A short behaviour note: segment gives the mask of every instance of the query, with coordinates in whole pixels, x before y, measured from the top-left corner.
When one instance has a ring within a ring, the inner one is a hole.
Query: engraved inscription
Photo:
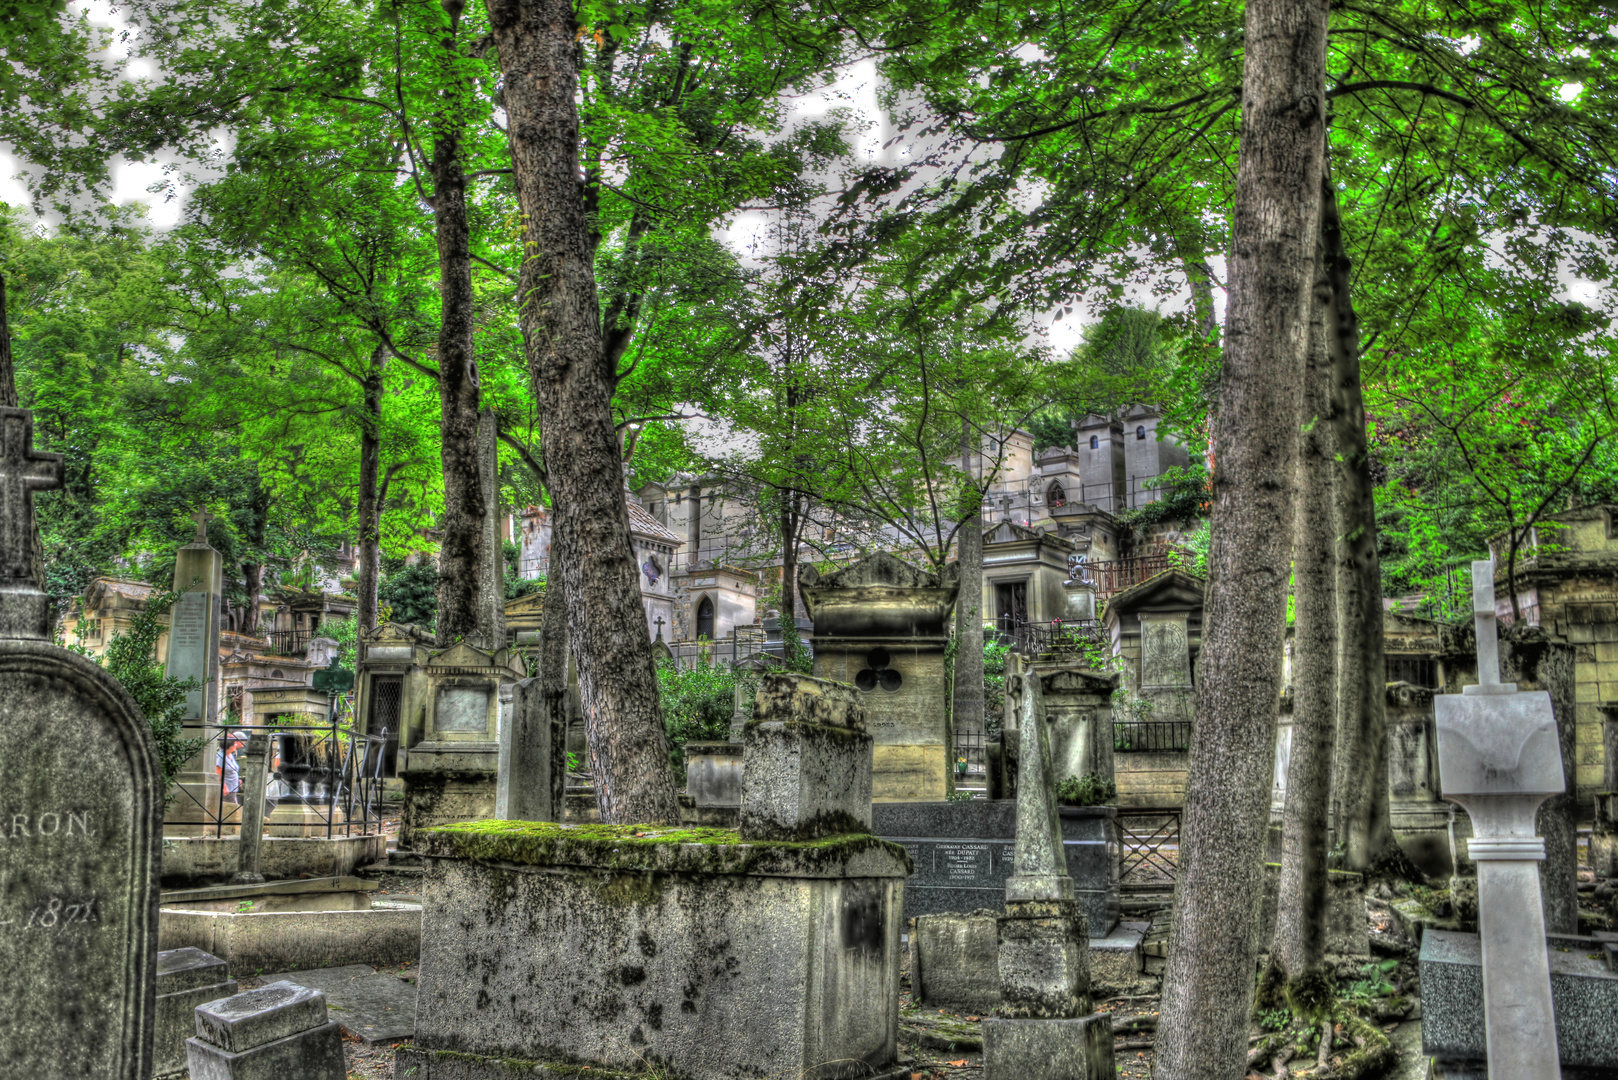
[[[940,843],[935,846],[936,868],[945,882],[972,887],[992,876],[992,858],[990,845],[981,843]]]
[[[26,838],[50,838],[57,837],[81,839],[92,839],[98,834],[90,812],[60,811],[50,811],[36,814],[20,813],[0,813],[0,841],[20,840]]]
[[[32,907],[25,905],[25,916],[21,913],[6,917],[0,916],[0,927],[12,927],[14,932],[62,931],[75,925],[101,923],[97,896],[76,899],[53,895],[36,900]]]
[[[208,676],[206,639],[212,594],[194,590],[182,594],[173,606],[166,673],[170,677],[196,680],[200,684],[205,684]],[[203,716],[203,688],[187,691],[185,719],[194,719]]]

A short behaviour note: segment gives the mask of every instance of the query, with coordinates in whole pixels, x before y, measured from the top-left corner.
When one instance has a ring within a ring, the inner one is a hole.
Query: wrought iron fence
[[[239,830],[244,800],[264,798],[266,826],[276,827],[271,815],[278,806],[299,806],[297,826],[303,836],[345,837],[377,833],[382,830],[381,801],[388,731],[365,735],[343,728],[338,721],[347,710],[334,709],[331,721],[318,725],[269,724],[265,725],[236,724],[226,727],[185,724],[184,736],[204,739],[198,754],[215,777],[206,791],[178,782],[167,820],[200,825],[201,833],[222,836]],[[251,734],[266,734],[269,738],[263,791],[243,791],[239,756]]]
[[[1036,660],[1100,660],[1111,650],[1100,620],[1057,620],[1042,623],[1017,622],[1010,625],[1009,638],[1015,651]]]
[[[1186,752],[1190,746],[1192,724],[1188,721],[1119,721],[1114,723],[1114,749],[1118,752]]]
[[[1105,599],[1143,582],[1175,565],[1174,561],[1167,552],[1155,552],[1112,560],[1089,561],[1082,564],[1082,575],[1077,579],[1089,584],[1094,584],[1100,597]]]
[[[1173,884],[1177,875],[1180,836],[1181,810],[1177,807],[1138,807],[1119,810],[1116,818],[1119,828],[1121,850],[1119,884],[1126,890],[1152,890]]]

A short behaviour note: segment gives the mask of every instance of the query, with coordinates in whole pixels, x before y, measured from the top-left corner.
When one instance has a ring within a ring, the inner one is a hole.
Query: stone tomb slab
[[[369,1045],[395,1042],[415,1037],[417,989],[414,983],[368,965],[347,965],[338,967],[310,970],[266,977],[271,980],[288,980],[325,994],[328,1013],[349,1035],[362,1039]]]
[[[1565,1069],[1618,1070],[1618,974],[1609,969],[1601,945],[1595,938],[1552,936],[1547,939],[1552,999],[1560,1061]],[[1481,942],[1477,934],[1430,930],[1423,935],[1419,961],[1422,992],[1422,1033],[1425,1053],[1452,1063],[1480,1062],[1486,1057]]]
[[[1004,905],[1006,879],[1012,874],[1016,828],[1015,800],[975,800],[971,802],[873,804],[873,833],[906,847],[916,869],[905,885],[905,918],[931,914],[967,914],[983,908],[998,910]],[[1062,808],[1061,817],[1068,870],[1091,937],[1104,937],[1118,921],[1119,902],[1117,878],[1118,842],[1114,808]]]

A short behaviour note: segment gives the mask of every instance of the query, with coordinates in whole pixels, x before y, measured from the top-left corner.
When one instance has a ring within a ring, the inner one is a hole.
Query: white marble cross
[[[1467,851],[1477,870],[1487,1052],[1490,1080],[1557,1080],[1560,1074],[1538,866],[1544,858],[1544,841],[1535,833],[1535,814],[1543,800],[1564,790],[1560,746],[1552,702],[1547,691],[1524,691],[1500,681],[1492,560],[1472,563],[1475,630],[1477,634],[1478,684],[1434,699],[1442,796],[1465,807],[1474,831]]]

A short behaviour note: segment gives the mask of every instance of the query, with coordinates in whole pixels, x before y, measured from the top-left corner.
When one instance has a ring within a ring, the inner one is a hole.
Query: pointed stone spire
[[[1055,799],[1051,750],[1039,674],[1030,670],[1020,678],[1021,694],[1019,710],[1019,767],[1017,797],[1017,827],[1013,873],[1006,882],[1007,902],[1074,900],[1074,886],[1067,872],[1059,815]]]

